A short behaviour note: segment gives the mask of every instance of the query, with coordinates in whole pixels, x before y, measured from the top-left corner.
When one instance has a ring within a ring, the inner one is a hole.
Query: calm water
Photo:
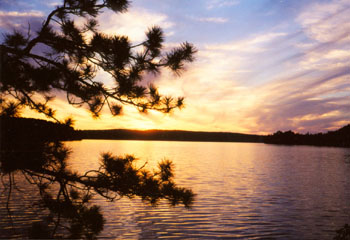
[[[190,210],[180,206],[171,208],[165,201],[155,208],[145,205],[138,199],[125,199],[112,203],[96,197],[94,201],[101,205],[107,222],[101,238],[133,239],[178,238],[190,238],[265,239],[332,239],[334,231],[350,221],[350,149],[338,148],[326,148],[303,146],[282,146],[248,143],[171,142],[148,141],[85,140],[65,143],[74,150],[70,160],[71,167],[80,171],[97,168],[100,153],[108,151],[117,154],[133,154],[140,158],[139,165],[147,161],[150,168],[156,166],[157,162],[165,158],[171,159],[175,165],[176,181],[182,186],[191,188],[197,195],[194,205]]]

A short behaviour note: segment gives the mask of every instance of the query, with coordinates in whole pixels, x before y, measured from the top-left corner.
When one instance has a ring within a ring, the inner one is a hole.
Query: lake
[[[191,238],[212,239],[217,238],[240,239],[332,239],[335,235],[334,231],[350,221],[350,149],[340,148],[301,146],[284,146],[255,143],[175,142],[157,141],[87,140],[66,143],[73,151],[69,163],[71,167],[82,172],[89,169],[98,167],[100,152],[111,152],[118,155],[132,154],[139,158],[140,167],[146,160],[148,168],[154,168],[158,162],[165,158],[172,160],[175,166],[175,180],[181,186],[190,188],[197,194],[192,209],[186,209],[182,206],[171,207],[164,201],[156,207],[147,206],[138,199],[131,200],[124,198],[115,202],[108,202],[101,198],[95,197],[94,202],[101,206],[107,222],[100,238],[122,239]]]

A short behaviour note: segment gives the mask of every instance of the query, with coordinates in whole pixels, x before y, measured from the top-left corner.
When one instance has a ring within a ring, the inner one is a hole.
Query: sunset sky
[[[127,13],[116,14],[108,10],[98,17],[101,31],[111,34],[124,34],[129,36],[132,42],[139,43],[145,39],[144,32],[153,25],[162,26],[166,36],[165,48],[176,46],[180,43],[186,41],[193,43],[198,50],[195,63],[188,64],[180,77],[166,70],[154,78],[154,83],[158,86],[161,93],[185,97],[185,108],[167,115],[151,111],[147,114],[140,114],[134,107],[125,107],[122,116],[112,118],[107,109],[100,119],[95,120],[85,108],[77,108],[67,105],[65,97],[57,96],[52,105],[57,111],[57,116],[62,119],[71,115],[76,121],[75,127],[79,129],[103,129],[118,128],[141,129],[171,129],[252,133],[270,133],[280,130],[291,130],[299,132],[315,132],[333,130],[350,123],[350,0],[210,0],[133,0]],[[0,32],[4,33],[15,27],[25,32],[29,22],[32,28],[38,27],[45,17],[60,1],[40,0],[0,0]],[[108,74],[100,73],[96,78],[107,82],[111,80]],[[25,110],[23,116],[30,117],[39,117],[39,115]]]

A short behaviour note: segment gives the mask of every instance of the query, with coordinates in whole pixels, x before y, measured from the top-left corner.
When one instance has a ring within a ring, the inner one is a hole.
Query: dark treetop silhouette
[[[163,33],[159,27],[154,26],[147,31],[145,41],[133,46],[127,36],[111,36],[98,32],[96,16],[104,9],[110,9],[117,13],[126,11],[129,3],[125,0],[64,0],[62,4],[49,14],[39,30],[34,33],[29,30],[26,34],[16,31],[6,35],[0,47],[1,107],[2,122],[7,117],[19,116],[21,107],[27,106],[59,122],[49,104],[55,92],[65,92],[69,103],[78,106],[87,106],[94,117],[98,117],[105,105],[114,116],[121,113],[123,104],[133,105],[142,112],[152,109],[166,113],[183,106],[183,98],[174,98],[160,95],[156,87],[152,85],[146,86],[141,82],[146,73],[158,74],[161,68],[169,68],[176,73],[180,73],[186,62],[191,62],[196,51],[192,45],[186,42],[167,52],[162,51]],[[98,194],[109,200],[115,200],[122,196],[131,197],[138,196],[148,203],[155,204],[161,199],[168,199],[171,204],[183,203],[187,208],[193,202],[193,191],[175,186],[171,161],[160,162],[158,170],[150,171],[135,166],[135,157],[131,156],[118,157],[108,153],[102,155],[99,169],[80,174],[67,168],[68,149],[56,139],[41,138],[26,134],[25,130],[14,134],[9,131],[2,131],[1,144],[1,177],[8,180],[2,182],[8,195],[7,207],[10,215],[11,194],[18,174],[22,174],[28,182],[37,186],[42,200],[40,206],[49,210],[49,217],[45,227],[35,224],[30,232],[31,237],[50,238],[48,237],[93,238],[103,229],[104,220],[98,206],[89,206],[89,201],[94,194]],[[114,80],[114,86],[108,86],[93,79],[99,69],[108,72]],[[81,26],[77,26],[72,19],[79,17],[87,21]],[[72,125],[72,119],[67,119],[63,124]]]

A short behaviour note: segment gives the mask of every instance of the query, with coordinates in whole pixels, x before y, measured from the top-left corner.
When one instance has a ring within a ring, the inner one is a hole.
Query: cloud
[[[268,48],[268,44],[277,39],[283,36],[285,36],[288,34],[281,32],[271,32],[267,33],[264,33],[255,35],[245,39],[238,41],[234,41],[229,43],[219,44],[211,44],[207,46],[208,49],[213,50],[233,51],[244,52],[259,52],[264,51],[267,46]]]
[[[194,18],[194,20],[202,22],[218,23],[224,23],[228,22],[228,18],[216,17],[208,17],[206,18]]]
[[[302,132],[316,132],[328,130],[334,130],[350,122],[350,95],[350,71],[349,66],[350,58],[349,37],[350,31],[348,18],[349,6],[343,1],[333,1],[326,3],[316,3],[308,5],[296,18],[296,22],[300,24],[301,30],[284,36],[288,42],[283,41],[275,46],[278,51],[283,47],[286,54],[281,58],[273,56],[268,48],[265,55],[272,59],[265,67],[255,68],[255,73],[258,73],[257,69],[264,71],[279,69],[271,81],[264,82],[261,86],[251,88],[250,94],[255,94],[255,104],[245,110],[241,118],[250,119],[241,125],[249,129],[256,129],[254,131],[270,133],[279,130],[292,130]]]
[[[262,74],[262,83],[257,85],[250,76],[258,74],[259,67],[263,66],[266,61],[266,55],[275,59],[279,56],[270,56],[271,51],[279,51],[280,48],[274,49],[274,43],[283,38],[288,38],[288,34],[283,32],[271,32],[252,36],[248,38],[221,44],[205,44],[197,46],[199,50],[196,62],[188,66],[188,70],[182,74],[180,78],[168,71],[164,71],[155,79],[163,94],[175,96],[185,96],[186,109],[180,111],[176,111],[171,115],[164,115],[157,113],[139,116],[137,112],[130,111],[127,118],[123,118],[124,126],[141,126],[148,128],[197,130],[204,131],[229,131],[251,133],[270,133],[280,130],[292,130],[302,132],[310,131],[315,132],[327,130],[334,130],[350,120],[350,114],[348,110],[350,106],[350,100],[348,94],[343,94],[350,91],[349,76],[349,69],[340,65],[325,69],[306,67],[304,61],[309,58],[308,48],[302,49],[305,51],[300,57],[284,63],[276,63],[273,69],[262,69],[266,72],[277,70],[277,75]],[[345,49],[333,49],[331,44],[324,48],[315,48],[313,43],[313,52],[325,57],[325,64],[335,61],[346,60],[348,53]],[[286,72],[281,70],[287,68]]]
[[[204,44],[199,50],[199,60],[186,76],[187,82],[182,83],[182,88],[187,97],[188,105],[193,115],[189,114],[185,116],[187,122],[193,122],[200,117],[202,126],[218,131],[234,131],[256,133],[270,133],[280,130],[292,130],[302,132],[316,132],[328,130],[334,130],[350,122],[350,82],[350,70],[348,66],[350,59],[350,50],[347,43],[349,32],[341,23],[347,9],[337,11],[331,16],[318,17],[317,23],[301,24],[301,29],[291,33],[284,31],[257,34],[241,40],[217,44]],[[335,30],[335,36],[328,36],[333,31],[325,32],[321,31],[324,26],[322,22],[331,19],[332,26],[326,26]],[[296,18],[299,20],[308,15],[303,12]],[[308,9],[304,11],[314,12]],[[325,8],[318,5],[321,9]]]
[[[350,57],[349,22],[346,18],[350,11],[345,0],[309,3],[290,24],[283,25],[236,40],[218,38],[218,43],[208,43],[205,38],[195,44],[199,51],[195,62],[187,66],[187,70],[180,77],[166,70],[156,77],[147,77],[156,82],[162,94],[174,96],[185,96],[186,108],[168,115],[150,111],[148,115],[140,114],[134,107],[125,107],[124,115],[113,119],[106,108],[101,120],[92,121],[89,113],[85,110],[68,107],[58,98],[55,106],[64,109],[63,113],[77,115],[77,128],[127,128],[146,129],[150,128],[213,131],[227,131],[251,133],[272,133],[278,130],[290,130],[304,132],[316,132],[336,129],[350,122],[350,71],[349,67]],[[110,34],[124,34],[130,37],[133,42],[144,41],[147,26],[159,25],[164,29],[166,34],[177,34],[176,24],[167,15],[139,8],[130,8],[130,12],[123,14],[115,14],[107,11],[99,17],[101,31]],[[207,8],[211,9],[238,4],[238,1],[207,1]],[[197,18],[197,21],[217,23],[226,23],[229,19],[217,17]],[[106,82],[108,77],[102,74],[97,78]],[[166,43],[166,49],[178,45],[173,43]],[[28,16],[18,16],[23,19]],[[40,16],[30,16],[38,19]],[[292,25],[294,32],[290,30]]]
[[[26,31],[29,23],[31,27],[31,30],[35,30],[36,28],[40,26],[41,22],[43,19],[44,15],[42,12],[38,11],[31,11],[25,12],[11,11],[5,12],[7,11],[0,11],[0,28],[4,29],[5,31],[9,31],[15,29],[19,30],[20,31]]]
[[[105,33],[110,34],[116,34],[129,36],[132,41],[137,42],[143,41],[145,38],[145,32],[147,31],[147,27],[160,26],[164,30],[166,35],[168,33],[173,34],[168,30],[176,25],[168,19],[167,15],[158,13],[151,12],[147,10],[138,8],[130,8],[127,13],[117,14],[111,11],[107,11],[98,17],[100,26],[100,30]]]
[[[237,5],[241,2],[237,0],[209,0],[206,5],[206,8],[209,9],[225,7],[229,7],[232,6]]]
[[[255,122],[259,124],[259,131],[273,132],[279,130],[291,130],[304,132],[307,131],[317,132],[325,129],[333,130],[339,127],[338,121],[346,121],[350,122],[350,114],[348,110],[350,106],[350,96],[346,93],[350,91],[350,82],[349,84],[350,71],[345,68],[341,68],[331,71],[325,76],[320,75],[316,76],[308,74],[300,74],[294,78],[287,80],[280,79],[251,90],[256,97],[256,103],[246,113],[246,118],[253,118]]]
[[[41,4],[43,4],[51,8],[56,7],[61,5],[63,3],[60,1],[52,1],[54,0],[47,2],[49,1],[43,0]]]
[[[331,41],[335,39],[339,36],[345,33],[349,33],[350,29],[350,23],[349,19],[350,9],[350,3],[346,0],[336,0],[326,3],[313,3],[306,7],[307,10],[303,11],[296,19],[296,20],[303,28],[308,37],[319,42],[327,42]]]
[[[42,17],[44,16],[42,12],[36,11],[24,12],[10,11],[8,12],[0,11],[0,17]]]
[[[251,64],[251,57],[262,51],[261,47],[286,34],[282,33],[264,33],[260,35],[255,35],[248,38],[223,44],[207,44],[198,46],[199,50],[196,61],[188,67],[188,70],[179,78],[168,72],[163,72],[157,83],[163,93],[178,96],[184,95],[186,98],[186,108],[182,111],[173,115],[171,120],[167,119],[167,122],[160,120],[157,126],[164,126],[164,124],[172,126],[181,126],[180,129],[197,130],[249,132],[253,131],[244,125],[249,121],[245,116],[247,111],[253,108],[256,101],[256,93],[253,94],[250,88],[246,86],[249,80],[246,76],[254,71],[254,69]]]

